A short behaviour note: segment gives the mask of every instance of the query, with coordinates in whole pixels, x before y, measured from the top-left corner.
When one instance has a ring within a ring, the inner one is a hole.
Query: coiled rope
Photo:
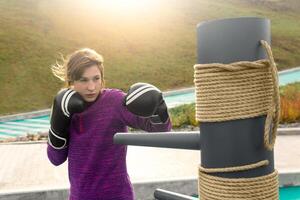
[[[199,169],[199,192],[201,200],[278,200],[278,172],[275,170],[273,173],[263,176],[251,178],[222,178],[210,175],[203,172]]]
[[[196,90],[196,119],[201,122],[216,122],[240,119],[250,118],[258,116],[267,115],[265,123],[264,134],[264,145],[267,150],[271,150],[274,148],[279,120],[279,114],[280,104],[278,84],[278,73],[271,49],[266,41],[260,41],[266,51],[269,59],[258,60],[253,62],[245,61],[236,62],[229,64],[214,63],[210,64],[195,64],[194,82]],[[241,166],[237,166],[221,168],[207,168],[199,167],[199,192],[202,200],[246,200],[273,200],[278,199],[278,175],[277,171],[264,176],[249,178],[223,178],[210,175],[210,173],[243,171],[257,168],[270,164],[266,159],[258,162]],[[271,138],[268,136],[271,130]]]
[[[217,122],[238,119],[250,118],[263,115],[267,115],[265,124],[264,139],[264,145],[268,150],[272,150],[275,142],[279,118],[279,100],[278,75],[276,66],[271,49],[266,41],[261,41],[267,53],[269,60],[260,60],[252,62],[246,61],[237,62],[229,64],[214,63],[210,64],[198,64],[194,65],[195,72],[194,75],[194,82],[196,90],[196,119],[201,122]],[[269,134],[272,126],[271,139],[269,139]]]

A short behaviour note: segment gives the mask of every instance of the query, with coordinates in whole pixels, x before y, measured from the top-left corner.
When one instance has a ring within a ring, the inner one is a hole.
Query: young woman
[[[127,126],[129,126],[151,132],[158,131],[169,131],[171,127],[171,123],[168,114],[167,109],[163,100],[158,102],[155,109],[161,111],[157,113],[161,120],[159,123],[152,121],[150,117],[141,117],[134,114],[127,109],[126,94],[117,89],[109,89],[104,87],[104,74],[103,57],[91,49],[81,49],[73,53],[65,60],[63,65],[57,64],[51,68],[55,76],[65,81],[67,87],[59,92],[55,98],[52,109],[47,152],[49,160],[56,166],[60,165],[68,159],[68,166],[70,186],[70,200],[134,200],[133,189],[127,172],[126,163],[126,155],[127,147],[124,145],[114,145],[113,140],[114,134],[118,132],[127,132]],[[148,91],[153,86],[147,85]],[[135,98],[143,98],[142,95]]]

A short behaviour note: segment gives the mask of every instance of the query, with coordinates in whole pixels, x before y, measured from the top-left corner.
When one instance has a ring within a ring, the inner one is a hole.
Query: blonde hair
[[[73,82],[80,79],[85,69],[93,65],[97,65],[100,71],[102,88],[103,86],[104,88],[104,68],[103,64],[104,60],[102,56],[95,51],[95,50],[87,48],[83,48],[83,49],[78,50],[69,55],[66,60],[62,55],[61,58],[63,64],[59,64],[57,61],[56,64],[51,66],[51,69],[54,76],[65,82],[65,87],[70,87]]]

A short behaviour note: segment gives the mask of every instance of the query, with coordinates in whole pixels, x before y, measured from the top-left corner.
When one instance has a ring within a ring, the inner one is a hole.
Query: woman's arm
[[[119,111],[121,121],[126,125],[135,128],[144,130],[150,132],[162,132],[171,131],[171,122],[169,117],[164,123],[154,123],[149,119],[151,118],[146,118],[135,115],[128,111],[128,110],[123,104],[123,100],[125,96],[125,92],[124,94],[123,92],[118,95],[116,103],[117,111],[118,113]]]
[[[48,142],[47,153],[48,157],[52,164],[56,165],[56,166],[61,164],[67,159],[68,151],[69,134],[68,130],[73,113],[78,113],[83,112],[86,106],[84,101],[80,94],[75,91],[71,89],[63,89],[58,93],[54,99],[51,112],[49,133],[48,138]]]

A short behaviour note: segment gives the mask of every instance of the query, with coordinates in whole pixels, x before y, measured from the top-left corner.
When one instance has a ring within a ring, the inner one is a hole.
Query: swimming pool
[[[49,115],[45,115],[47,116],[41,116],[28,119],[14,120],[15,121],[0,122],[0,140],[4,140],[8,138],[13,137],[23,136],[27,134],[28,133],[35,133],[48,131],[50,124]]]
[[[296,68],[279,72],[279,81],[280,85],[284,85],[295,82],[300,81],[300,67],[299,67],[297,68]]]
[[[288,187],[280,187],[279,190],[279,199],[282,200],[300,200],[300,186],[290,186]],[[197,198],[199,196],[195,195],[192,196],[196,198],[192,198],[195,200],[199,199]],[[201,197],[200,199],[201,200]]]
[[[291,187],[284,187],[280,188],[279,192],[280,196],[280,200],[300,200],[300,186],[295,186]]]

